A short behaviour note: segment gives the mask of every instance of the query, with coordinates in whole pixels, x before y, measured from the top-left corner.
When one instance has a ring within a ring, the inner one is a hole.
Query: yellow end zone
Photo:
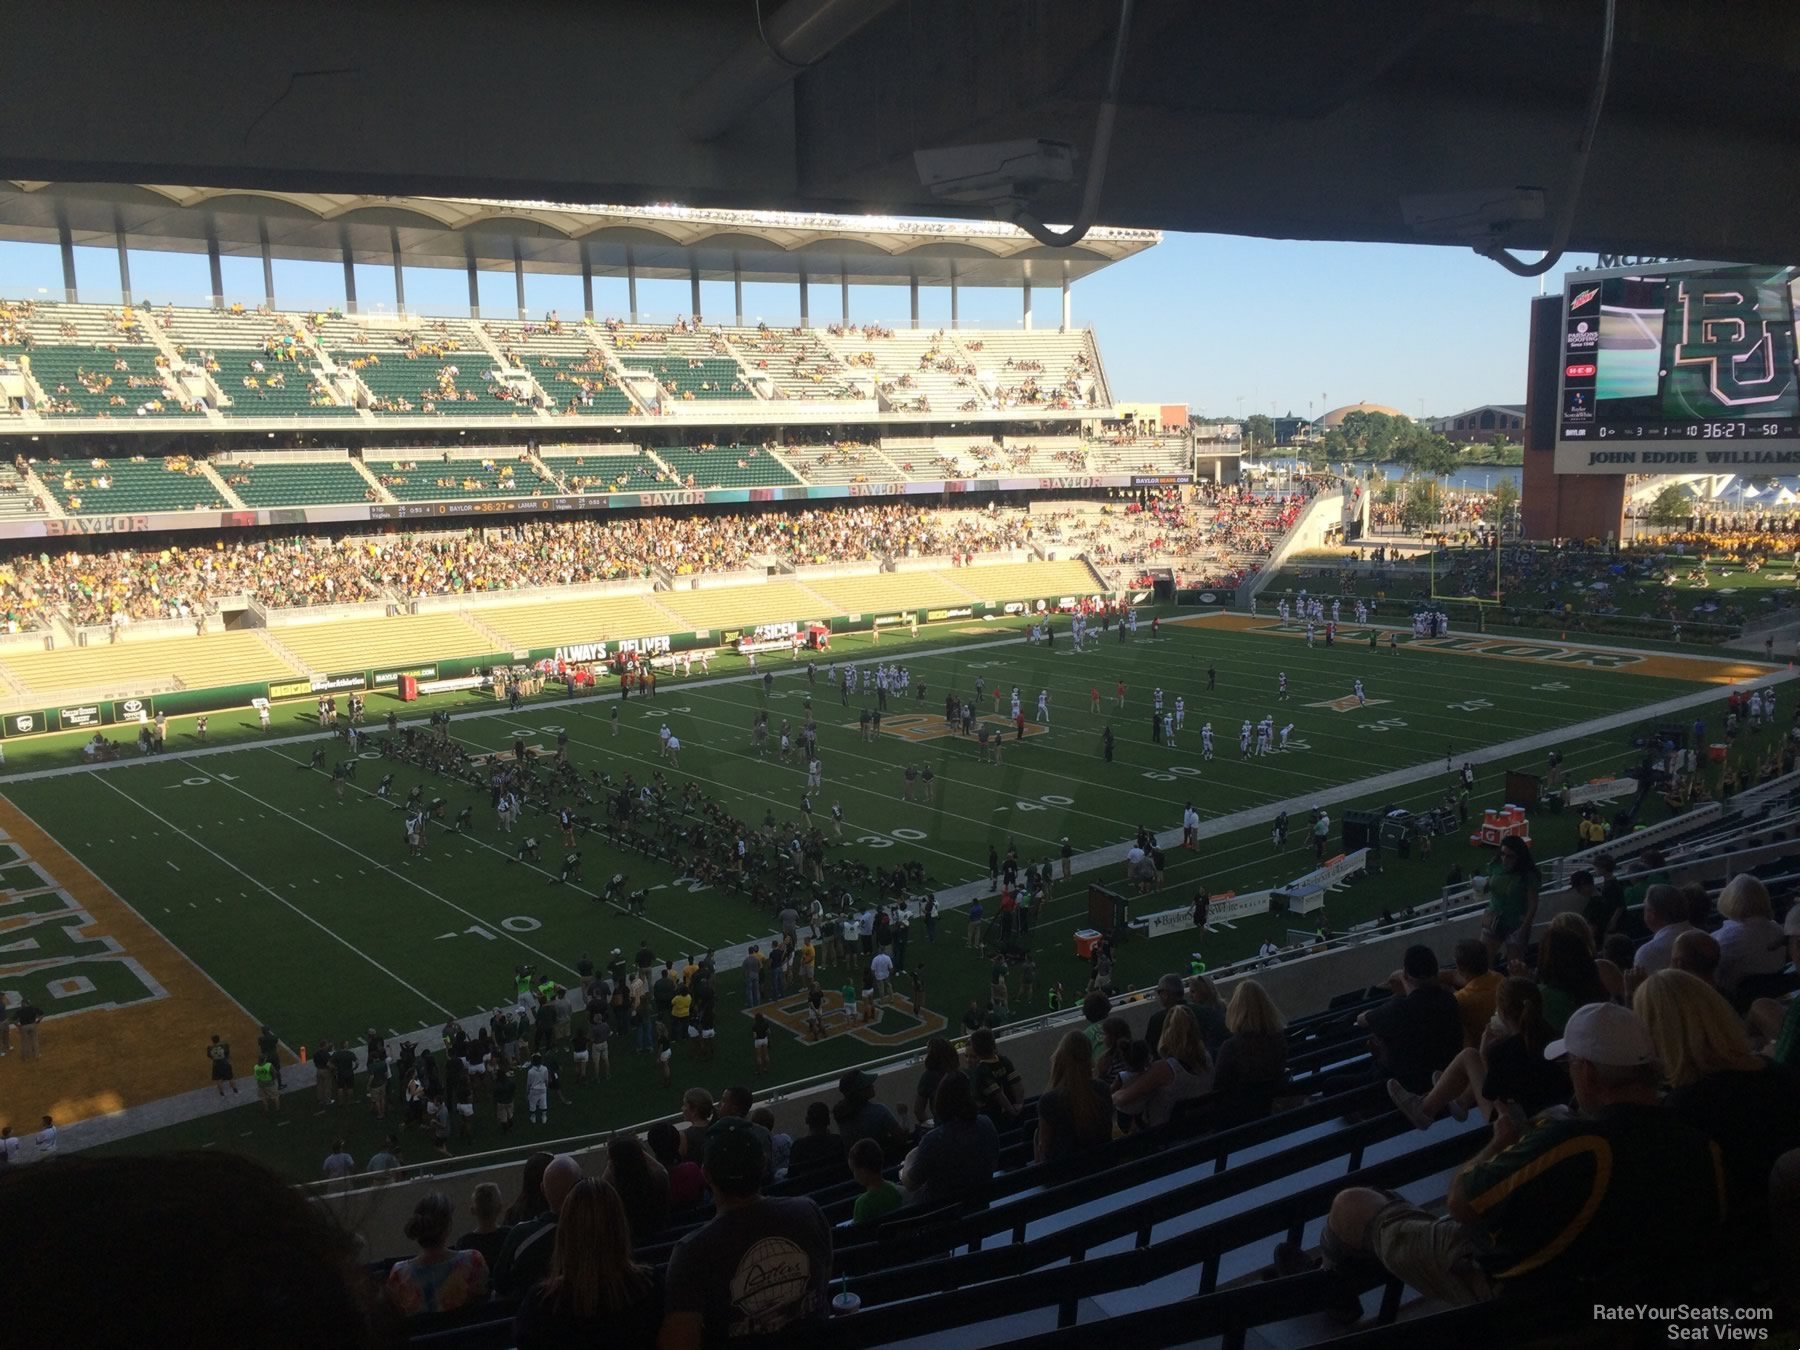
[[[43,1114],[51,1114],[60,1126],[207,1086],[209,1065],[203,1050],[215,1032],[232,1045],[236,1073],[247,1077],[255,1060],[258,1027],[242,1009],[166,938],[11,802],[0,796],[0,852],[11,860],[0,864],[0,991],[26,995],[43,1011],[37,1059],[25,1060],[14,1032],[11,1052],[0,1060],[0,1120],[27,1138]]]
[[[1756,662],[1572,644],[1565,642],[1453,633],[1445,638],[1416,639],[1403,632],[1399,634],[1401,649],[1416,648],[1494,659],[1538,663],[1563,668],[1575,667],[1711,684],[1730,684],[1774,674],[1782,667]],[[1238,632],[1254,632],[1303,641],[1305,629],[1281,624],[1277,619],[1232,613],[1177,619],[1169,622],[1200,622]],[[1339,626],[1336,645],[1347,647],[1367,646],[1369,630],[1366,626]],[[1390,629],[1377,629],[1379,649],[1386,656]],[[1323,647],[1322,629],[1316,640]]]

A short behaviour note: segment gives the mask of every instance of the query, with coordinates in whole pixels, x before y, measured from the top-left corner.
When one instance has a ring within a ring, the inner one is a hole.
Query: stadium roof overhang
[[[1075,218],[1121,7],[1087,0],[765,0],[759,5],[708,0],[515,0],[504,6],[355,0],[235,8],[175,20],[165,5],[61,0],[12,8],[0,57],[0,178],[55,182],[196,183],[294,193],[366,193],[989,217],[989,205],[937,201],[920,183],[914,151],[1044,136],[1076,147],[1075,179],[1032,200],[1039,220]],[[1513,247],[1543,247],[1572,182],[1575,145],[1599,63],[1602,0],[1215,0],[1139,0],[1124,63],[1116,132],[1096,218],[1127,226],[1292,237],[1453,243],[1489,226]],[[1570,240],[1572,250],[1780,261],[1800,255],[1791,203],[1800,197],[1800,5],[1787,0],[1618,0],[1617,58]],[[1462,193],[1468,210],[1419,198]]]
[[[65,223],[73,245],[111,247],[121,235],[132,249],[206,252],[215,240],[222,256],[259,256],[266,240],[272,256],[291,259],[390,264],[396,255],[407,266],[513,270],[516,258],[527,271],[576,274],[586,261],[596,276],[624,275],[630,265],[640,277],[689,278],[696,263],[703,278],[763,282],[832,281],[846,275],[853,284],[948,284],[953,270],[958,286],[1018,286],[1028,266],[1037,285],[1074,281],[1157,243],[1155,230],[1095,229],[1073,249],[1050,249],[1010,224],[659,207],[588,206],[475,199],[376,196],[146,185],[64,184],[4,181],[0,183],[0,239],[55,244]]]

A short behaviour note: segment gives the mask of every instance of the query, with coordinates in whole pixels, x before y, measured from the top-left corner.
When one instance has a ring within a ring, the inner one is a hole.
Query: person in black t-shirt
[[[808,1108],[806,1115],[807,1133],[793,1141],[788,1161],[788,1176],[793,1177],[816,1177],[821,1183],[848,1177],[847,1146],[843,1136],[832,1131],[830,1107],[824,1102],[814,1102]]]
[[[1396,1078],[1407,1090],[1423,1094],[1431,1089],[1431,1074],[1447,1067],[1464,1046],[1459,1010],[1452,992],[1440,982],[1438,960],[1430,948],[1420,944],[1406,949],[1402,973],[1403,990],[1387,1003],[1358,1016],[1358,1022],[1372,1034],[1378,1070],[1383,1078]]]

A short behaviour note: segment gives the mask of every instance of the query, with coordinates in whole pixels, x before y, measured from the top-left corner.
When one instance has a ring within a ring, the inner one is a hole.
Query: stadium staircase
[[[671,472],[681,486],[699,489],[798,486],[802,481],[772,448],[760,445],[700,445],[659,450],[653,457]]]
[[[34,411],[49,419],[69,416],[143,420],[203,420],[204,414],[183,409],[157,361],[164,352],[136,311],[97,305],[40,305],[25,325],[33,344],[0,347],[0,353],[30,367],[26,386],[35,388]]]
[[[522,368],[543,395],[548,415],[600,416],[637,416],[640,410],[621,381],[619,370],[601,343],[599,331],[587,323],[502,325],[485,323],[480,326],[490,344],[499,348],[510,366]],[[584,403],[582,381],[598,382],[602,387],[588,393]]]
[[[364,459],[364,467],[375,476],[377,484],[399,501],[446,501],[531,496],[560,490],[555,475],[538,461],[513,447],[501,454],[490,449],[476,448],[465,450],[421,449],[413,452],[393,451],[394,458]]]
[[[564,490],[573,494],[607,495],[612,492],[638,492],[667,490],[674,486],[671,471],[651,454],[633,445],[598,449],[586,448],[578,451],[547,448],[539,452],[538,459],[564,486]]]
[[[784,447],[781,456],[808,484],[839,485],[866,482],[895,482],[906,477],[898,465],[878,448],[870,445],[842,443],[826,447]]]
[[[41,514],[55,518],[64,518],[66,514],[37,476],[34,465],[28,462],[23,472],[12,464],[0,464],[0,519]]]
[[[247,505],[224,480],[210,462],[205,460],[196,460],[195,464],[202,477],[214,486],[227,505],[234,509],[242,509]]]
[[[276,452],[216,455],[209,463],[248,508],[279,509],[359,501],[372,489],[380,491],[363,469],[359,461],[341,452]],[[391,499],[383,492],[379,500]]]
[[[627,377],[646,374],[658,389],[657,403],[760,401],[747,372],[720,330],[617,323],[607,324],[599,340]]]
[[[987,396],[1001,408],[1070,406],[1080,408],[1111,407],[1110,399],[1102,398],[1088,330],[1065,332],[1038,330],[1027,332],[1000,331],[959,334],[960,345],[976,366],[978,379]],[[1028,392],[1034,388],[1039,392],[1035,398]]]
[[[974,362],[952,333],[905,330],[888,336],[866,338],[857,333],[825,334],[820,341],[852,370],[871,369],[876,377],[881,409],[888,411],[924,411],[946,415],[962,411],[991,411],[991,404],[980,387]]]
[[[751,377],[753,384],[767,384],[768,398],[793,401],[871,403],[874,380],[865,374],[859,380],[813,330],[734,327],[724,330],[726,342]]]

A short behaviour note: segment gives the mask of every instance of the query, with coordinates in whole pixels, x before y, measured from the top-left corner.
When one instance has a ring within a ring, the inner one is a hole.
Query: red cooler
[[[400,699],[405,702],[416,701],[419,697],[417,676],[408,674],[401,674],[398,681],[398,691]]]

